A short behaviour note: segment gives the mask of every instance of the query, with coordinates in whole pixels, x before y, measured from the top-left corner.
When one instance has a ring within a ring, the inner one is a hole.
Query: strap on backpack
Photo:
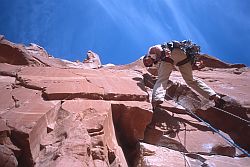
[[[189,62],[191,62],[191,65],[195,60],[195,56],[194,56],[195,54],[200,52],[200,47],[195,44],[192,44],[191,41],[187,40],[186,42],[186,40],[181,42],[177,41],[172,41],[167,43],[163,43],[161,46],[164,52],[167,47],[172,53],[173,49],[178,48],[184,51],[187,57],[183,60],[177,63],[176,66],[180,66],[185,64]],[[171,59],[167,61],[170,62],[171,64],[175,64],[174,63],[173,59],[169,58],[167,59]],[[190,45],[195,46],[196,46],[195,50],[193,50],[193,47],[188,48]],[[165,61],[164,59],[163,61]]]
[[[172,58],[168,57],[166,57],[166,49],[169,47],[167,45],[163,44],[161,45],[162,49],[161,54],[160,60],[161,58],[161,61],[164,61],[172,64],[173,66],[174,64],[174,60]]]
[[[180,66],[185,64],[191,61],[192,60],[188,57],[183,60],[177,63],[176,66]]]

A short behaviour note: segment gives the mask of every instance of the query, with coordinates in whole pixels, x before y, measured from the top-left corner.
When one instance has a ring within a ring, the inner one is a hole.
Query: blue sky
[[[82,61],[86,56],[86,52],[89,50],[96,52],[101,58],[102,63],[125,64],[131,63],[146,53],[150,46],[174,39],[179,40],[190,39],[200,45],[203,53],[209,54],[229,63],[243,63],[250,66],[250,47],[247,45],[250,40],[250,0],[134,0],[33,0],[0,0],[1,4],[0,9],[0,33],[12,42],[25,44],[36,43],[43,46],[52,56],[73,61],[78,60]]]

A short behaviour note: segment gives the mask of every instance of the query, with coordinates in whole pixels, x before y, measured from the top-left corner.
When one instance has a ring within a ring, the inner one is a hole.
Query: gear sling
[[[197,45],[193,43],[189,40],[185,40],[180,42],[176,41],[172,41],[167,43],[162,44],[161,47],[162,47],[161,58],[162,61],[168,62],[172,64],[174,64],[173,58],[172,60],[170,57],[165,57],[166,51],[166,49],[169,49],[172,53],[172,51],[174,48],[178,48],[184,51],[187,56],[187,58],[177,63],[176,62],[176,66],[180,66],[185,64],[189,62],[191,62],[192,66],[197,60],[197,59],[196,55],[199,54],[200,50],[200,46]]]

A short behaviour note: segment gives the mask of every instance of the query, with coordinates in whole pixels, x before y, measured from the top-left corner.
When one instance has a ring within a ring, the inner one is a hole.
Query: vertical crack
[[[14,107],[16,108],[20,107],[19,100],[13,95],[12,94],[12,98],[14,102]]]

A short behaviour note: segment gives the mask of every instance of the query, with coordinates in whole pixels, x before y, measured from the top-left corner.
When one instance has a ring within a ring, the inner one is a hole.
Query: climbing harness
[[[200,52],[200,46],[199,46],[191,41],[190,40],[178,41],[173,40],[173,41],[168,42],[161,45],[163,52],[167,49],[168,49],[172,52],[176,47],[176,49],[180,49],[185,53],[187,57],[183,60],[180,60],[182,61],[176,63],[176,66],[181,66],[189,62],[192,64],[190,65],[194,65],[197,60],[197,56]],[[170,58],[172,61],[169,63],[174,64],[174,61]]]

